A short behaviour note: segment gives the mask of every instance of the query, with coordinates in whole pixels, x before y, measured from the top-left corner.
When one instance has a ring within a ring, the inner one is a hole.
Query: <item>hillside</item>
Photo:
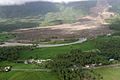
[[[55,12],[59,11],[61,7],[74,7],[72,8],[79,10],[77,9],[84,11],[84,12],[88,12],[90,8],[94,6],[96,1],[86,1],[72,2],[67,4],[65,3],[55,3],[43,1],[40,1],[36,2],[29,2],[25,4],[19,5],[14,5],[4,6],[0,6],[0,17],[5,18],[10,18],[21,17],[32,16],[43,15],[48,13],[49,12]]]
[[[0,80],[119,80],[120,72],[120,15],[115,14],[120,12],[120,5],[119,7],[120,1],[118,0],[91,0],[77,1],[73,0],[73,2],[65,3],[68,0],[60,0],[65,2],[60,3],[56,3],[50,2],[40,0],[37,2],[33,2],[37,0],[27,0],[31,2],[24,3],[26,4],[12,5],[0,6]],[[5,1],[19,1],[28,1],[26,0],[0,0],[0,4]],[[53,0],[56,1],[58,0]]]
[[[55,4],[50,2],[41,1],[39,2],[31,2],[24,4],[20,5],[16,5],[4,6],[0,6],[0,17],[10,18],[17,17],[33,16],[38,15],[42,15],[52,11],[53,12],[57,11],[58,10]]]

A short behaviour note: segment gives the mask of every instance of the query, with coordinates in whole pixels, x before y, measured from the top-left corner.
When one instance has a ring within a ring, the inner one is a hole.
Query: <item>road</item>
[[[30,72],[34,71],[47,72],[51,72],[51,69],[12,69],[12,71],[32,71]]]
[[[120,64],[112,64],[110,65],[106,65],[94,67],[90,67],[88,68],[84,67],[84,69],[93,69],[106,68],[113,67],[120,68]]]
[[[85,42],[86,40],[87,42],[87,38],[80,38],[78,41],[70,43],[58,44],[38,44],[37,48],[38,46],[38,48],[49,47],[55,47],[64,46],[76,44]],[[34,44],[30,44],[18,43],[13,43],[5,42],[5,44],[1,45],[0,46],[0,47],[13,46],[32,46]]]
[[[64,46],[76,44],[85,42],[86,41],[88,40],[85,38],[80,38],[79,41],[74,42],[70,43],[60,44],[47,44],[49,45],[45,44],[46,45],[42,44],[44,45],[39,44],[38,47],[41,47],[39,48],[44,47],[55,47]]]
[[[93,67],[93,69],[104,68],[109,67],[107,68],[112,67],[120,68],[120,64],[111,64],[113,65],[108,65],[96,67]]]

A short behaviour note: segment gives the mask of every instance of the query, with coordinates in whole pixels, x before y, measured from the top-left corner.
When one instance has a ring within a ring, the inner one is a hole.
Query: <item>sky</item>
[[[0,0],[0,5],[11,5],[15,4],[18,5],[23,4],[27,2],[36,1],[46,1],[59,2],[64,2],[68,3],[66,2],[77,1],[85,1],[83,0]]]

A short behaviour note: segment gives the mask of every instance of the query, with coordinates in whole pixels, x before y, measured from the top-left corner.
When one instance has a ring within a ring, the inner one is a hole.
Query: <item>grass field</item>
[[[96,72],[102,75],[103,76],[103,80],[120,80],[120,66],[118,67],[104,68],[96,69]]]
[[[4,73],[0,72],[0,80],[59,80],[56,74],[52,72],[35,72],[31,71],[33,72],[27,71],[29,72],[24,72],[10,71],[12,72]]]
[[[95,45],[94,41],[88,40],[90,41],[85,42],[81,44],[77,44],[68,46],[57,47],[45,48],[41,48],[35,49],[31,51],[25,50],[26,51],[21,51],[20,53],[20,57],[23,59],[30,58],[28,57],[40,58],[45,59],[49,58],[53,58],[60,54],[63,54],[68,52],[72,49],[80,49],[84,51],[89,50],[95,49]]]

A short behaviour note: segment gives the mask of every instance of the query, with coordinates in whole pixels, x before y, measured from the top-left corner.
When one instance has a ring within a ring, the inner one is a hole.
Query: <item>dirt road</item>
[[[58,44],[38,44],[37,48],[38,46],[38,48],[47,47],[55,47],[64,46],[76,44],[85,42],[86,40],[87,42],[87,38],[80,38],[79,41],[74,42],[70,43]],[[4,43],[6,44],[0,45],[0,47],[13,46],[32,46],[34,44],[30,44],[18,43],[12,43],[6,42]]]

